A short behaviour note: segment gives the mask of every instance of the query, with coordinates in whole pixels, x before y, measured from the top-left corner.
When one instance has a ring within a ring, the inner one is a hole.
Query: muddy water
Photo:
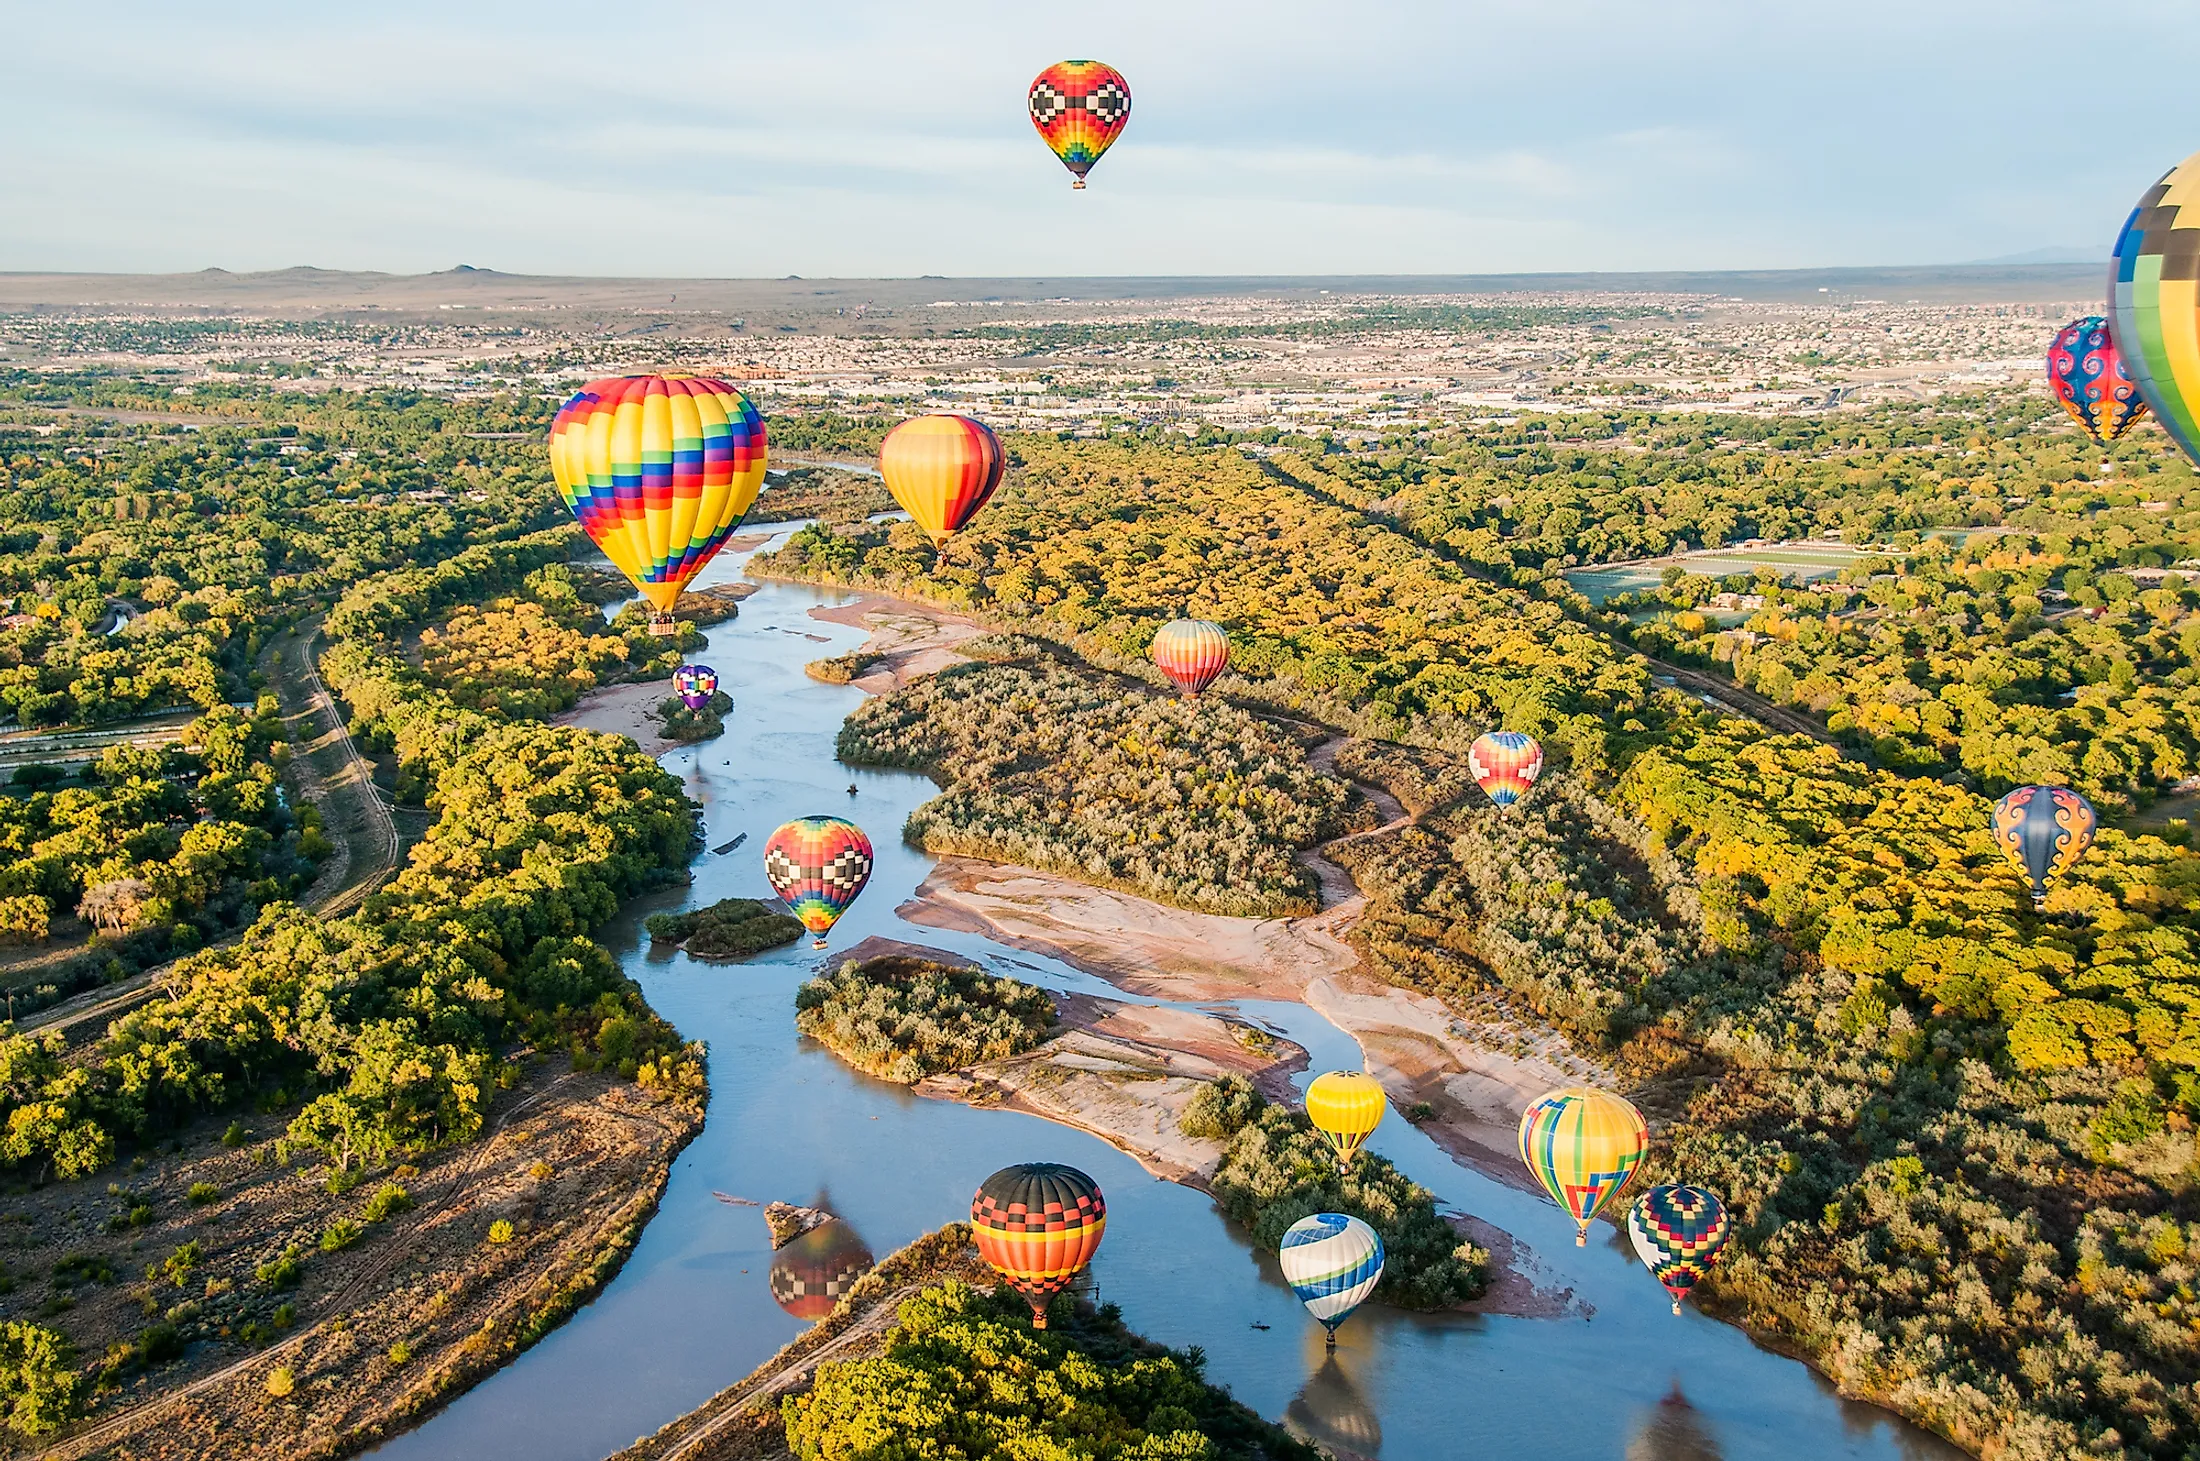
[[[1025,1115],[931,1102],[853,1072],[792,1029],[792,994],[821,958],[804,942],[742,963],[715,966],[652,951],[639,930],[649,912],[767,893],[759,845],[780,821],[821,810],[850,816],[870,831],[880,857],[869,889],[832,936],[840,949],[876,934],[945,948],[1051,988],[1122,995],[1065,965],[971,936],[903,924],[893,910],[924,878],[932,860],[898,841],[903,818],[934,789],[919,776],[844,768],[832,759],[835,732],[862,692],[807,680],[804,662],[855,648],[863,633],[808,618],[808,609],[844,596],[774,583],[744,602],[739,619],[713,628],[710,658],[736,703],[724,739],[662,758],[704,808],[709,846],[748,833],[740,850],[697,858],[693,887],[639,902],[602,936],[666,1018],[709,1045],[712,1098],[707,1127],[677,1162],[661,1208],[621,1273],[597,1300],[512,1365],[376,1456],[484,1461],[595,1461],[684,1412],[751,1369],[806,1327],[772,1298],[770,1244],[760,1210],[725,1198],[826,1204],[881,1254],[967,1212],[971,1191],[996,1167],[1030,1159],[1069,1161],[1092,1173],[1107,1193],[1111,1222],[1094,1274],[1136,1330],[1173,1345],[1203,1347],[1210,1376],[1262,1413],[1372,1459],[1504,1454],[1676,1461],[1812,1458],[1955,1458],[1962,1453],[1872,1407],[1842,1400],[1809,1370],[1692,1311],[1680,1319],[1608,1225],[1582,1250],[1552,1205],[1460,1166],[1393,1115],[1370,1144],[1445,1201],[1516,1234],[1542,1287],[1571,1289],[1578,1302],[1569,1317],[1423,1316],[1370,1307],[1344,1325],[1334,1360],[1275,1270],[1198,1192],[1154,1179],[1105,1141]],[[1315,1071],[1361,1064],[1353,1041],[1303,1005],[1249,1002],[1237,1008],[1309,1048]],[[714,566],[706,582],[737,576],[739,560]]]

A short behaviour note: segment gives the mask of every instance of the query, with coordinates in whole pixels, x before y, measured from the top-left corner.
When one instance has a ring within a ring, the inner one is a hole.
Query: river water
[[[693,886],[639,900],[600,936],[667,1020],[710,1046],[711,1103],[705,1129],[677,1160],[660,1209],[614,1282],[556,1332],[419,1428],[374,1452],[388,1461],[596,1461],[685,1412],[755,1367],[807,1327],[772,1298],[770,1239],[759,1208],[726,1203],[719,1195],[829,1206],[879,1255],[965,1216],[978,1182],[1001,1165],[1042,1158],[1080,1166],[1104,1187],[1111,1221],[1093,1275],[1136,1330],[1172,1346],[1204,1348],[1209,1376],[1262,1414],[1382,1461],[1487,1454],[1673,1461],[1817,1458],[1958,1458],[1964,1453],[1874,1407],[1841,1399],[1812,1371],[1691,1310],[1678,1318],[1615,1228],[1599,1224],[1585,1250],[1571,1246],[1572,1225],[1550,1203],[1462,1167],[1392,1113],[1369,1144],[1447,1203],[1516,1234],[1542,1287],[1571,1288],[1587,1310],[1559,1319],[1410,1314],[1370,1305],[1342,1326],[1335,1359],[1275,1269],[1199,1192],[1155,1179],[1104,1140],[1027,1115],[934,1102],[854,1072],[793,1029],[793,992],[821,961],[806,939],[741,963],[713,965],[651,950],[640,926],[647,914],[737,896],[767,897],[760,844],[779,822],[818,811],[850,816],[869,831],[879,856],[869,888],[832,934],[838,949],[875,934],[940,947],[1049,988],[1125,996],[1064,964],[966,935],[903,923],[895,908],[925,877],[933,860],[898,839],[903,819],[936,789],[920,775],[848,769],[833,760],[834,734],[863,692],[808,680],[803,663],[859,646],[864,632],[808,617],[846,594],[768,583],[712,634],[709,655],[735,705],[725,737],[662,758],[704,808],[709,846],[748,834],[741,849],[696,859]],[[1305,1005],[1245,1002],[1235,1007],[1308,1048],[1314,1072],[1362,1065],[1355,1042]],[[725,554],[701,582],[732,582],[746,559]]]

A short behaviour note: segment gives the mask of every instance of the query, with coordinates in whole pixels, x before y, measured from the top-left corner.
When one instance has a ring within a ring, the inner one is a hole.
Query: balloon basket
[[[1682,1303],[1676,1298],[1672,1304],[1671,1309],[1674,1316],[1678,1317],[1682,1315]]]
[[[825,950],[828,946],[828,940],[821,936],[814,939],[813,944],[813,950]]]
[[[669,612],[657,611],[650,615],[648,627],[652,634],[662,638],[670,638],[677,635],[677,622]]]
[[[1335,1328],[1326,1328],[1325,1341],[1326,1353],[1334,1354],[1336,1347]]]
[[[1586,1248],[1586,1227],[1577,1231],[1576,1246]]]
[[[1079,178],[1074,180],[1072,184],[1073,190],[1084,190],[1087,186],[1086,180]]]

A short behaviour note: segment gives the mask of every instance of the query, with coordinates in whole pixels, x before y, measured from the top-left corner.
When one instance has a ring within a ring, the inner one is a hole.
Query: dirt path
[[[1393,831],[1412,823],[1414,819],[1390,793],[1379,787],[1353,781],[1352,785],[1370,802],[1382,820],[1377,827],[1349,834],[1296,854],[1296,860],[1315,874],[1319,884],[1321,912],[1312,921],[1336,935],[1357,918],[1365,901],[1350,873],[1327,856],[1328,850],[1359,840]],[[1337,776],[1336,757],[1349,738],[1339,735],[1323,741],[1308,753],[1309,764],[1324,774]]]

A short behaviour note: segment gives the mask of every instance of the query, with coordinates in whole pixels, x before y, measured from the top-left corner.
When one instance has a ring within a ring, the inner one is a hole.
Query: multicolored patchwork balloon
[[[2097,827],[2097,815],[2084,797],[2067,787],[2032,786],[2015,788],[1994,804],[1990,826],[1996,842],[2029,882],[2035,905],[2044,904],[2049,883],[2064,874],[2089,849]]]
[[[2109,268],[2109,331],[2129,375],[2158,421],[2190,458],[2200,464],[2200,152],[2171,169],[2141,197],[2118,237]]]
[[[881,476],[897,501],[938,545],[966,525],[994,494],[1002,478],[1006,455],[992,430],[970,418],[945,413],[917,417],[896,427],[882,442],[879,458]]]
[[[1091,60],[1068,60],[1050,66],[1033,81],[1028,96],[1029,115],[1043,139],[1073,175],[1074,189],[1086,188],[1086,174],[1122,133],[1131,111],[1131,94],[1126,79],[1112,67]]]
[[[2047,355],[2047,375],[2052,390],[2064,408],[2097,445],[2106,446],[2147,415],[2147,407],[2114,344],[2105,317],[2091,316],[2068,323],[2056,336]]]
[[[1379,1125],[1387,1109],[1387,1099],[1379,1081],[1360,1071],[1330,1071],[1318,1077],[1309,1085],[1305,1100],[1309,1121],[1337,1153],[1340,1172],[1347,1168],[1362,1145]]]
[[[553,476],[562,497],[588,535],[658,611],[668,614],[683,587],[719,552],[759,493],[767,465],[763,417],[737,387],[720,380],[677,376],[643,375],[592,381],[561,408],[552,424],[549,447]]]
[[[1683,1185],[1659,1185],[1646,1190],[1629,1210],[1628,1227],[1639,1259],[1672,1295],[1672,1312],[1679,1316],[1683,1299],[1717,1261],[1730,1236],[1730,1220],[1721,1199],[1705,1188]]]
[[[1535,739],[1521,732],[1502,730],[1483,734],[1469,747],[1469,771],[1492,802],[1501,809],[1511,808],[1527,793],[1539,777],[1544,763],[1543,751]]]
[[[1150,651],[1153,662],[1187,694],[1196,695],[1207,687],[1228,666],[1229,644],[1226,632],[1218,625],[1206,621],[1176,620],[1165,625],[1157,632]]]
[[[1619,1096],[1583,1087],[1550,1092],[1526,1108],[1517,1133],[1522,1160],[1552,1198],[1577,1222],[1577,1246],[1585,1246],[1589,1224],[1624,1188],[1639,1165],[1648,1142],[1647,1123],[1637,1108]]]
[[[1328,1348],[1335,1347],[1335,1330],[1376,1288],[1384,1271],[1385,1253],[1380,1237],[1367,1223],[1353,1216],[1319,1212],[1296,1221],[1283,1236],[1278,1255],[1284,1277],[1308,1310],[1328,1330]]]
[[[695,664],[682,664],[673,672],[674,691],[690,710],[699,710],[709,705],[718,688],[718,674],[712,667]]]
[[[1098,1183],[1078,1169],[1056,1163],[1027,1163],[1005,1168],[989,1177],[974,1196],[970,1218],[980,1254],[1032,1307],[1035,1328],[1045,1329],[1047,1304],[1057,1294],[1066,1290],[1095,1254],[1106,1229],[1106,1208]]]
[[[768,1272],[768,1286],[775,1301],[791,1316],[806,1321],[820,1320],[830,1314],[858,1279],[875,1265],[875,1257],[849,1223],[836,1218],[795,1238],[773,1255]]]
[[[821,815],[796,819],[777,828],[765,845],[763,860],[768,881],[794,914],[815,937],[814,948],[825,948],[827,933],[862,891],[875,863],[872,843],[860,828],[843,818]]]

